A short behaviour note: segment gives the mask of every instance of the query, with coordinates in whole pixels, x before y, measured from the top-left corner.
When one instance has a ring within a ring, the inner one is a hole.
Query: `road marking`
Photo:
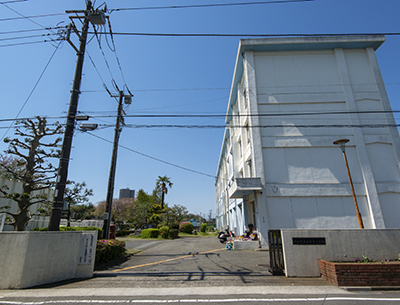
[[[60,300],[38,301],[34,302],[12,301],[0,301],[0,305],[31,305],[54,304],[62,304],[85,303],[102,304],[125,303],[174,303],[215,303],[254,302],[311,302],[334,301],[357,301],[394,302],[400,301],[400,298],[384,298],[340,297],[327,297],[325,298],[237,298],[215,299],[172,299],[168,300],[154,299],[131,300],[127,299],[121,300],[83,300]]]
[[[114,270],[112,271],[114,272],[118,272],[132,269],[142,267],[154,265],[166,262],[168,262],[185,258],[193,257],[195,255],[200,255],[215,252],[225,250],[225,248],[221,248],[223,249],[208,250],[210,251],[200,252],[201,253],[187,255],[175,258],[164,260],[150,263],[138,265],[120,269]]]

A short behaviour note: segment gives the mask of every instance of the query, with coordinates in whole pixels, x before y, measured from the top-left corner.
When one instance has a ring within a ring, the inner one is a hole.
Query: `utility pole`
[[[79,49],[76,48],[69,39],[69,32],[66,40],[70,43],[77,52],[77,59],[75,72],[68,113],[67,120],[62,147],[61,157],[60,158],[57,178],[56,182],[55,191],[50,218],[49,227],[49,231],[58,231],[60,223],[62,210],[64,203],[64,195],[67,179],[69,162],[75,123],[75,118],[77,111],[78,102],[80,91],[81,79],[88,31],[89,21],[96,24],[100,24],[104,18],[104,13],[100,11],[94,11],[92,5],[92,1],[87,1],[86,10],[72,11],[66,11],[66,13],[83,13],[85,16],[72,16],[71,19],[83,19],[82,32],[80,35],[77,30],[74,24],[70,26],[78,36],[80,41]]]
[[[109,233],[111,221],[112,207],[113,195],[114,191],[114,187],[116,168],[118,146],[120,134],[122,130],[120,126],[121,122],[123,123],[123,119],[122,115],[123,109],[122,110],[124,94],[123,91],[119,91],[119,95],[118,110],[115,128],[112,156],[111,162],[110,169],[106,202],[106,208],[104,216],[104,220],[102,234],[102,239],[109,239]],[[128,96],[131,97],[131,95]]]

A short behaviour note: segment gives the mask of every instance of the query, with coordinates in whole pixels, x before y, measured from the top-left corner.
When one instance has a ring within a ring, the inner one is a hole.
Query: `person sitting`
[[[254,227],[253,224],[249,224],[248,226],[248,230],[247,228],[245,232],[246,234],[247,239],[249,236],[250,238],[250,236],[253,232]]]

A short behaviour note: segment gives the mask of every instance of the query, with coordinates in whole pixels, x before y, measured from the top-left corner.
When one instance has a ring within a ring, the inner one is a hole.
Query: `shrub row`
[[[90,227],[60,227],[59,230],[60,231],[98,231],[97,240],[101,239],[102,235],[102,228]],[[32,230],[33,231],[48,231],[48,228],[41,228],[37,227]]]
[[[202,225],[201,223],[200,230],[200,231],[205,233],[207,229],[207,223],[203,223]]]
[[[117,240],[98,240],[97,242],[95,262],[95,267],[104,264],[121,257],[125,255],[126,251],[125,242]]]
[[[164,226],[159,229],[143,229],[141,234],[143,238],[158,238],[158,236],[160,236],[165,239],[172,238],[170,239],[174,239],[178,238],[179,232],[179,230],[177,229],[170,229],[169,227],[165,226]]]
[[[125,236],[127,236],[131,233],[133,233],[129,230],[118,230],[120,231],[116,231],[116,237]]]
[[[143,239],[144,238],[158,238],[160,232],[159,229],[151,228],[153,229],[143,229],[141,234],[142,234]]]

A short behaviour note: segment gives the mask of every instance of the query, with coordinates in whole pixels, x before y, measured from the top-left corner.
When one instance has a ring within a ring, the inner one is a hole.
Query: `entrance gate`
[[[284,275],[284,268],[283,249],[282,244],[281,231],[279,230],[268,230],[269,249],[270,259],[270,267],[269,272],[270,272],[274,275]]]

